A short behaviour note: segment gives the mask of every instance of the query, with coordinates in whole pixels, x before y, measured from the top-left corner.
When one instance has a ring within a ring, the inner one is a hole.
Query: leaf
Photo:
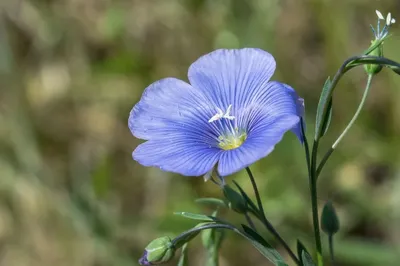
[[[279,265],[276,263],[280,261],[284,261],[284,260],[278,252],[273,248],[260,236],[255,236],[256,233],[250,228],[244,225],[248,229],[244,229],[249,232],[242,232],[236,228],[235,232],[241,235],[251,242],[252,245],[265,257],[269,260],[276,265]]]
[[[305,247],[300,241],[301,240],[297,240],[297,252],[298,256],[300,259],[302,265],[304,265],[304,263],[302,257],[303,252],[304,252],[308,253],[307,249]]]
[[[267,247],[272,248],[272,247],[264,238],[251,228],[248,226],[244,224],[241,224],[243,229],[246,234],[250,235],[254,239],[262,244]]]
[[[260,253],[270,261],[276,265],[279,265],[276,263],[284,261],[281,255],[274,249],[269,246],[271,245],[265,245],[265,241],[257,241],[258,237],[248,231],[248,233],[242,231],[227,222],[219,221],[219,223],[209,223],[203,224],[197,228],[194,228],[188,231],[193,233],[193,234],[197,233],[197,234],[201,231],[211,229],[227,229],[233,231],[238,234],[247,239]],[[178,245],[175,243],[176,247]]]
[[[277,261],[275,265],[278,266],[288,266],[288,264],[287,264],[283,261]]]
[[[213,205],[220,207],[228,207],[225,201],[222,200],[217,198],[200,198],[195,200],[196,203],[204,204]]]
[[[179,215],[184,217],[187,218],[195,220],[211,222],[215,222],[217,220],[214,217],[205,215],[192,213],[186,212],[174,212],[175,215]]]
[[[312,259],[311,255],[305,250],[302,251],[301,259],[303,263],[303,266],[316,266],[316,265]]]
[[[387,35],[387,36],[381,39],[375,40],[371,46],[363,52],[364,55],[368,55],[369,54],[373,51],[380,45],[384,42],[383,41],[389,37],[391,36],[389,35]]]
[[[331,111],[327,108],[329,108],[329,104],[328,100],[329,93],[331,86],[331,82],[330,77],[328,77],[323,87],[320,97],[317,109],[316,119],[315,134],[315,139],[319,139],[321,137],[325,134],[323,128],[326,123],[325,130],[326,131],[328,125],[330,124],[325,121],[329,120],[329,114]],[[324,115],[323,116],[324,108],[327,104],[326,114]],[[332,98],[330,98],[329,100],[330,102]]]
[[[331,96],[328,105],[326,115],[325,114],[325,119],[323,121],[322,130],[321,128],[321,133],[320,137],[324,136],[327,132],[330,124],[331,123],[332,113],[332,103],[333,101]]]
[[[182,246],[181,253],[177,266],[188,266],[188,243],[187,243]]]
[[[248,196],[240,186],[234,179],[233,182],[235,184],[239,191],[242,196],[250,207],[255,213],[259,213],[259,211],[255,204],[254,203]]]

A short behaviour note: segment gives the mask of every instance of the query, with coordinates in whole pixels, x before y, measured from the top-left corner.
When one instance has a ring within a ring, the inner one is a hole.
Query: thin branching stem
[[[249,167],[246,167],[246,170],[252,183],[257,202],[259,208],[258,212],[253,212],[253,213],[263,224],[267,229],[278,241],[284,248],[292,259],[297,265],[300,265],[300,262],[294,253],[286,242],[280,235],[267,218],[266,218],[261,199],[255,179]]]

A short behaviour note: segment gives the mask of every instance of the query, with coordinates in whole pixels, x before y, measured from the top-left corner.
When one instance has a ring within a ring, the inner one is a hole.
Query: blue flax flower
[[[276,64],[272,55],[260,49],[247,48],[231,50],[221,49],[202,56],[190,66],[188,73],[190,84],[176,78],[165,78],[150,85],[144,92],[140,101],[132,109],[129,119],[129,128],[134,136],[147,141],[137,147],[133,153],[133,158],[144,166],[154,166],[166,171],[174,172],[187,176],[200,176],[206,174],[216,166],[219,174],[225,176],[237,172],[269,154],[287,131],[292,130],[302,142],[300,119],[304,111],[303,101],[290,86],[270,80],[275,70]]]

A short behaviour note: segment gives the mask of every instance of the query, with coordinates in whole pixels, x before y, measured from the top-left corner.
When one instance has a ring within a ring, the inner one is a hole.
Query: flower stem
[[[285,241],[276,230],[266,217],[265,214],[260,196],[257,185],[255,181],[254,177],[249,167],[246,167],[246,170],[252,183],[257,202],[258,206],[258,213],[253,213],[264,225],[268,230],[281,244],[288,253],[289,255],[296,264],[296,265],[300,265],[300,261],[298,260],[296,256]]]
[[[366,101],[367,96],[371,87],[372,75],[369,75],[368,78],[366,86],[363,94],[362,99],[353,117],[345,129],[337,139],[332,146],[324,156],[318,166],[316,172],[316,178],[318,178],[325,164],[337,146],[355,122],[359,115]]]
[[[361,101],[353,117],[345,129],[332,146],[332,149],[335,149],[336,147],[347,133],[354,123],[358,117],[365,103],[370,87],[373,75],[368,75],[368,78],[366,87]]]
[[[207,257],[206,266],[217,266],[219,265],[219,261],[218,250],[215,248],[211,248],[207,250]]]
[[[311,198],[312,212],[313,224],[315,241],[317,253],[317,266],[323,266],[322,249],[321,238],[319,226],[319,220],[318,203],[317,198],[318,200],[317,189],[317,183],[316,166],[318,146],[319,142],[315,139],[313,146],[312,154],[311,159],[311,171],[309,174],[309,182]]]
[[[247,211],[245,214],[244,214],[247,221],[250,227],[256,232],[257,232],[257,230],[249,214],[248,213]]]
[[[331,265],[333,266],[335,265],[334,254],[333,239],[333,235],[331,234],[330,233],[328,239],[329,245],[330,255],[331,261]]]
[[[263,217],[265,214],[262,203],[261,199],[256,182],[252,173],[249,167],[246,167],[246,171],[249,176],[250,180],[252,184],[253,188],[255,194],[258,207],[259,211],[262,213]]]

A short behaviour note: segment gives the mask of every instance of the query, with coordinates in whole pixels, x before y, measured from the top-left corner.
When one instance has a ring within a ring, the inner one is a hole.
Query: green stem
[[[356,112],[351,120],[345,129],[332,146],[332,149],[335,149],[336,147],[347,133],[357,119],[364,105],[369,91],[373,75],[369,75],[368,78],[366,87],[361,101],[358,107]]]
[[[372,75],[369,75],[368,78],[366,86],[363,94],[362,99],[353,117],[345,129],[337,139],[332,146],[324,156],[317,168],[316,173],[316,178],[318,178],[325,164],[337,146],[350,129],[357,119],[366,101],[367,96],[371,87]]]
[[[318,204],[317,185],[316,166],[318,146],[320,144],[315,139],[313,147],[311,161],[311,171],[309,174],[309,181],[311,198],[312,212],[313,225],[314,231],[315,242],[317,253],[317,266],[323,266],[322,249],[321,238],[319,226],[319,219]]]
[[[261,212],[264,217],[265,215],[265,214],[262,203],[261,199],[256,182],[254,177],[249,167],[246,167],[246,171],[249,176],[250,180],[252,184],[253,188],[255,194],[258,207],[259,211]]]
[[[171,245],[177,248],[180,248],[181,245],[183,240],[187,239],[187,237],[197,232],[199,232],[203,230],[210,229],[218,228],[223,229],[228,229],[237,232],[241,233],[238,229],[233,226],[229,224],[224,224],[211,223],[201,226],[195,227],[189,230],[182,233],[172,240],[171,241]]]
[[[266,217],[265,214],[260,196],[256,182],[252,173],[249,167],[245,167],[248,174],[252,184],[256,198],[259,210],[258,209],[258,213],[253,212],[253,213],[264,225],[267,229],[280,243],[288,253],[289,255],[292,259],[297,265],[300,265],[300,261],[298,260],[296,256],[285,241],[276,230]]]
[[[305,151],[306,160],[308,172],[310,173],[310,158],[309,145],[307,139],[305,135],[305,131],[303,123],[304,123],[304,121],[302,117],[301,120],[301,132],[302,130],[303,143]]]
[[[256,232],[257,232],[257,230],[249,214],[248,213],[247,211],[245,214],[244,214],[247,221],[250,227]]]
[[[217,266],[219,265],[219,261],[218,250],[214,247],[207,249],[207,257],[206,266]]]
[[[331,234],[329,234],[328,239],[329,243],[330,257],[331,261],[331,265],[334,266],[335,264],[334,255],[333,240],[333,235]]]

